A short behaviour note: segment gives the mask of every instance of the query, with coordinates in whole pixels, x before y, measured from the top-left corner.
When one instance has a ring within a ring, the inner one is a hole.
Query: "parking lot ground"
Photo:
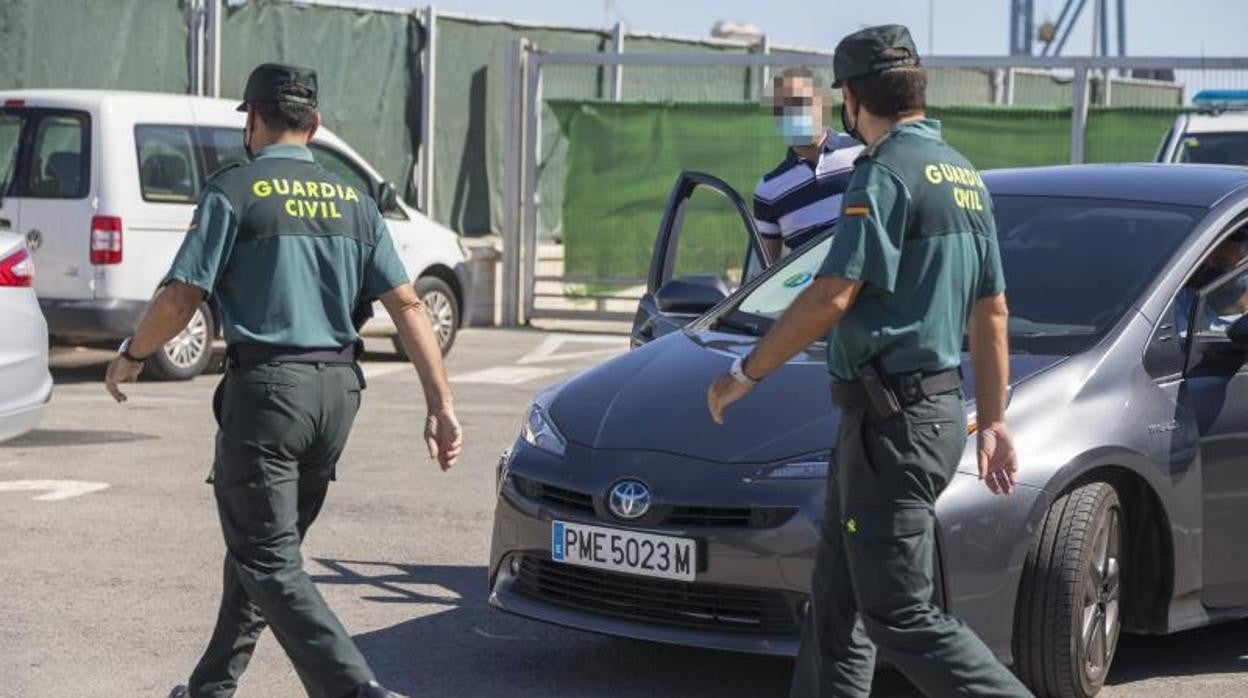
[[[781,696],[786,692],[791,661],[669,647],[597,636],[513,618],[487,608],[486,566],[497,458],[513,439],[527,402],[538,389],[626,349],[626,337],[521,330],[466,330],[448,360],[467,437],[465,456],[453,471],[441,474],[422,452],[423,401],[414,371],[388,354],[388,342],[371,342],[365,369],[371,383],[327,504],[304,547],[306,566],[384,683],[409,695],[473,697],[487,696]],[[100,383],[109,352],[56,349],[53,361],[57,387],[40,429],[0,448],[0,696],[164,696],[170,685],[184,680],[206,642],[215,616],[223,549],[209,486],[203,484],[212,456],[213,430],[209,399],[220,376],[207,375],[186,383],[145,382],[129,388],[130,403],[114,405]],[[1106,696],[1248,696],[1248,624],[1237,623],[1168,637],[1124,638]],[[282,697],[303,695],[298,681],[276,641],[265,635],[238,695]],[[884,696],[917,695],[899,675],[881,671],[875,693]]]

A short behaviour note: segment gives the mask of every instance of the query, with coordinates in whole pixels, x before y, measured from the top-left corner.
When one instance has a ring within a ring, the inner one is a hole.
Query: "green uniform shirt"
[[[261,150],[254,161],[220,171],[205,187],[186,237],[163,283],[179,281],[201,288],[217,301],[226,341],[309,348],[342,348],[359,338],[351,318],[355,307],[409,281],[374,200],[314,162],[310,149],[300,146],[275,144]]]
[[[828,364],[835,379],[856,380],[859,367],[875,360],[884,373],[933,372],[959,366],[966,323],[974,300],[1003,292],[1005,287],[989,193],[972,165],[941,139],[939,121],[928,119],[899,124],[860,156],[845,194],[835,236],[820,273],[864,282],[857,300],[828,338]]]

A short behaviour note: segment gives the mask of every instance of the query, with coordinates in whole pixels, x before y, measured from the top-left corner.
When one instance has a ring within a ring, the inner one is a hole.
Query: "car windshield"
[[[1184,136],[1178,154],[1178,161],[1188,163],[1248,165],[1248,132],[1226,132],[1224,133],[1189,133]]]
[[[1165,264],[1195,224],[1204,209],[1149,203],[1032,196],[993,196],[1010,311],[1009,328],[1012,352],[1073,355],[1091,346],[1116,322]],[[796,252],[755,287],[744,292],[740,302],[717,323],[724,329],[761,334],[811,281],[832,243],[829,237]]]

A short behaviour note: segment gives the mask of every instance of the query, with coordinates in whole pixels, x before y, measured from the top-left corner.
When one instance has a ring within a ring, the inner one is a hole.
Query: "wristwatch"
[[[748,357],[742,356],[736,359],[731,365],[729,372],[732,377],[740,384],[748,388],[753,387],[760,381],[751,377],[745,372],[744,367],[745,362]]]
[[[137,357],[129,352],[133,339],[132,337],[127,337],[122,342],[118,350],[120,356],[131,362],[141,364],[145,362],[148,357]]]

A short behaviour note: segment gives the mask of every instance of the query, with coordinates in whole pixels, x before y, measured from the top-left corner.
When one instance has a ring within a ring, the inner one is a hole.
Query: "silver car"
[[[48,337],[46,324],[39,307],[32,284],[34,272],[33,262],[22,238],[13,233],[0,230],[0,442],[33,430],[40,420],[44,405],[51,396],[52,381],[48,368]]]
[[[1111,665],[1120,631],[1164,634],[1248,615],[1248,367],[1248,194],[1248,170],[1220,167],[1146,165],[1067,167],[984,173],[993,195],[1011,310],[1011,400],[1007,412],[1021,456],[1021,486],[1009,496],[993,496],[977,478],[972,445],[938,504],[937,602],[966,621],[1039,695],[1089,696],[1098,692]],[[735,274],[674,276],[681,263],[685,205],[697,189],[710,188],[736,207],[747,257],[740,274],[749,280],[761,248],[744,202],[726,184],[708,175],[688,173],[679,180],[661,227],[647,293],[638,310],[633,339],[641,346],[538,395],[500,468],[490,567],[490,604],[510,613],[581,629],[655,641],[757,653],[794,654],[804,615],[838,416],[830,404],[822,344],[813,346],[732,407],[722,428],[712,424],[705,405],[705,387],[756,340],[810,280],[831,243],[828,231],[728,295]]]

